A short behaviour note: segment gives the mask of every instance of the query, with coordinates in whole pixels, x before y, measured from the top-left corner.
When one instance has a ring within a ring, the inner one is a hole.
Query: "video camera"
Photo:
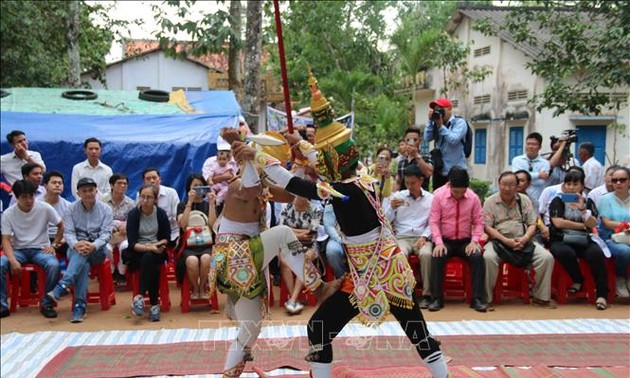
[[[432,113],[431,118],[434,122],[435,121],[442,119],[445,114],[444,109],[440,108],[435,108]]]
[[[577,135],[576,134],[576,130],[572,129],[566,129],[568,130],[564,130],[560,137],[552,136],[550,138],[554,143],[557,141],[568,141],[567,146],[571,144],[572,143],[577,143],[578,139]]]

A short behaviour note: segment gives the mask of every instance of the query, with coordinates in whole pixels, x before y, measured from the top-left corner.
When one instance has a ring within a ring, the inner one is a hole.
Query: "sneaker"
[[[58,315],[56,311],[54,310],[53,306],[42,306],[40,309],[41,314],[46,318],[57,318]]]
[[[630,293],[626,284],[626,279],[622,277],[616,277],[616,293],[618,297],[622,298],[626,298],[630,297]]]
[[[157,305],[152,305],[150,309],[149,318],[148,316],[149,321],[154,322],[160,321],[160,307]]]
[[[4,306],[0,311],[0,318],[4,318],[10,316],[10,312],[8,308],[4,308]]]
[[[69,293],[68,288],[65,284],[57,283],[53,290],[47,293],[47,297],[56,304],[59,300],[61,298]]]
[[[144,314],[144,297],[141,295],[137,295],[133,298],[132,305],[132,311],[133,315],[138,316],[143,316]]]
[[[422,296],[419,302],[419,308],[422,309],[428,309],[431,303],[431,297],[427,296]]]
[[[83,322],[86,317],[86,310],[85,305],[75,304],[73,308],[72,315],[72,317],[70,321],[72,323],[79,323]]]

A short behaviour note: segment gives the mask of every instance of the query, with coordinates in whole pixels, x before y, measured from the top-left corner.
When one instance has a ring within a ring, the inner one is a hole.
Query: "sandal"
[[[597,310],[605,310],[607,307],[607,302],[605,298],[601,297],[598,297],[596,301],[596,306]]]
[[[581,288],[582,284],[578,283],[573,283],[567,290],[569,294],[575,294],[581,290]]]

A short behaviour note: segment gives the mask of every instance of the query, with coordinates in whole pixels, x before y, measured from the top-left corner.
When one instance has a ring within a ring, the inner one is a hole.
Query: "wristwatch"
[[[59,249],[57,248],[61,247],[61,244],[54,242],[53,241],[52,246],[55,249]]]

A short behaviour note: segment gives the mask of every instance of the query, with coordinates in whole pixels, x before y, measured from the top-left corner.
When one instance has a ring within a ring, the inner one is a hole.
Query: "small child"
[[[236,174],[236,165],[232,160],[230,151],[218,151],[215,162],[210,169],[210,173],[209,178],[212,183],[212,189],[217,197],[216,204],[220,206],[223,202],[227,193],[229,182]],[[227,173],[228,177],[218,183],[215,179],[218,176],[223,176]]]

